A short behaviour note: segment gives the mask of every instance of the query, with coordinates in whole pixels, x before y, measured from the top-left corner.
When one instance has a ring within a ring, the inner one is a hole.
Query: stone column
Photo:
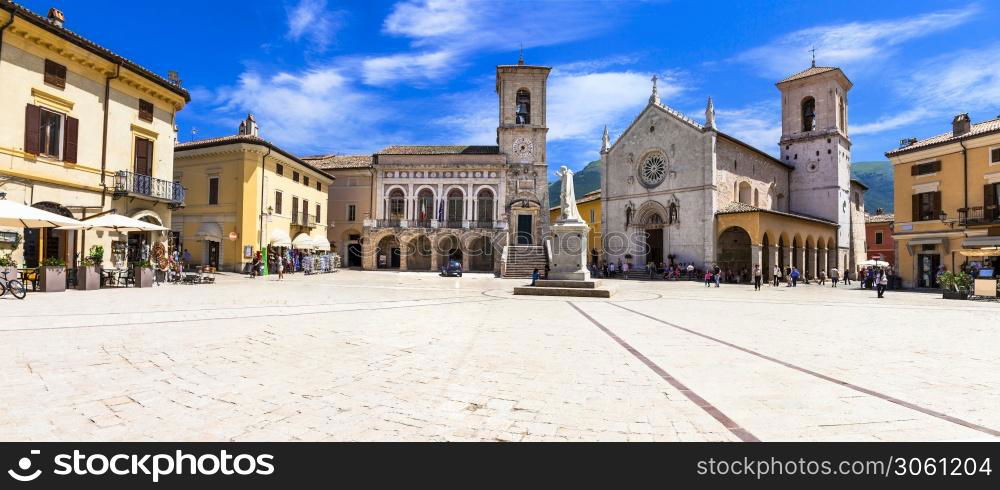
[[[799,271],[802,277],[805,277],[806,257],[806,249],[803,247],[798,247],[795,251],[798,261],[798,265]]]
[[[817,251],[817,257],[818,271],[823,271],[826,275],[829,279],[829,270],[827,266],[828,251],[820,247]]]
[[[754,266],[760,265],[762,268],[762,262],[763,254],[762,247],[758,245],[751,245],[751,265],[750,272],[752,277]],[[762,275],[766,276],[767,272],[762,270]]]
[[[780,258],[780,250],[778,246],[770,246],[768,252],[770,255],[770,266],[772,270],[765,271],[765,276],[773,280],[773,267],[779,264]]]
[[[400,237],[397,238],[399,244],[400,256],[400,271],[407,271],[408,269],[407,263],[406,242]]]
[[[792,257],[793,251],[792,247],[785,247],[784,267],[781,272],[783,276],[785,273],[785,268],[790,268],[792,264]]]

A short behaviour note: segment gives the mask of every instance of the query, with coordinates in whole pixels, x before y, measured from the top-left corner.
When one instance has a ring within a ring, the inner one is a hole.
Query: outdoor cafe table
[[[102,279],[102,286],[108,286],[114,283],[114,285],[120,285],[119,279],[121,274],[126,270],[124,269],[102,269],[102,275],[104,276]]]

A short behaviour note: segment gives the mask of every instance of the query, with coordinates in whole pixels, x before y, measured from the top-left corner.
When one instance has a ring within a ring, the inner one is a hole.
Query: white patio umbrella
[[[13,201],[0,198],[0,226],[6,227],[23,228],[43,228],[69,226],[77,226],[82,224],[80,221],[36,208]]]
[[[67,226],[58,228],[64,230],[77,230],[81,229],[88,230],[97,228],[113,230],[119,232],[123,232],[138,231],[142,232],[149,231],[166,231],[170,229],[144,221],[113,213],[109,213],[95,218],[83,221],[77,226]]]
[[[870,259],[863,261],[859,262],[858,265],[863,266],[886,267],[890,265],[888,262],[880,260],[874,259]]]
[[[314,247],[318,251],[331,251],[331,244],[327,239],[322,237],[318,237],[313,240]]]

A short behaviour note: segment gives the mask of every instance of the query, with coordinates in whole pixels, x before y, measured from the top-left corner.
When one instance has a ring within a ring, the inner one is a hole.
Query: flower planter
[[[152,287],[154,282],[154,269],[145,267],[134,267],[133,270],[135,281],[134,287],[144,288]]]
[[[39,288],[41,292],[61,292],[66,290],[66,284],[67,278],[65,266],[45,266],[39,268]]]
[[[969,292],[963,292],[951,290],[944,290],[943,293],[943,299],[963,300],[967,300],[969,296]]]
[[[79,266],[77,269],[77,277],[76,290],[95,290],[100,288],[101,282],[101,271],[99,266]]]

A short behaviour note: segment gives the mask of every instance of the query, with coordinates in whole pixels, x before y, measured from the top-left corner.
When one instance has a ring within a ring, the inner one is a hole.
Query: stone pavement
[[[704,287],[700,283],[612,282],[618,293],[612,299],[513,297],[512,287],[523,282],[473,274],[447,279],[428,273],[341,271],[330,275],[248,279],[231,275],[214,284],[32,295],[23,301],[0,298],[5,320],[0,330],[0,440],[324,441],[329,440],[549,440],[656,441],[821,440],[826,441],[999,440],[1000,431],[1000,303],[946,301],[934,294],[889,291],[883,301],[864,290],[807,285],[796,288]]]

